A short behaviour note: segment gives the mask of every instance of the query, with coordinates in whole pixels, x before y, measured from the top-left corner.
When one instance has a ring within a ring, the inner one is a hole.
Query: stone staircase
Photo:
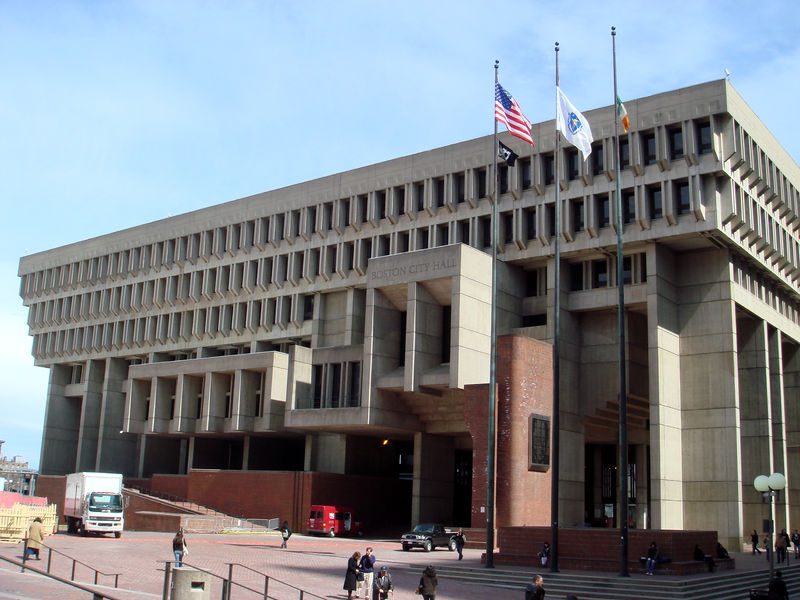
[[[209,533],[240,532],[269,533],[275,528],[266,522],[259,523],[244,518],[232,516],[202,505],[180,498],[154,493],[148,490],[127,487],[122,491],[132,504],[148,506],[146,510],[136,509],[137,529],[154,531],[175,530],[179,527],[190,533]]]
[[[767,568],[744,571],[740,570],[687,577],[676,577],[662,576],[646,577],[638,574],[625,578],[610,574],[588,574],[584,572],[554,573],[538,571],[544,576],[548,599],[563,600],[569,594],[574,594],[581,600],[747,600],[751,589],[766,589],[769,573]],[[437,573],[440,579],[456,580],[463,583],[519,590],[522,598],[524,589],[537,571],[520,569],[492,569],[456,566],[437,566]],[[800,590],[800,566],[794,565],[780,569],[790,592]]]

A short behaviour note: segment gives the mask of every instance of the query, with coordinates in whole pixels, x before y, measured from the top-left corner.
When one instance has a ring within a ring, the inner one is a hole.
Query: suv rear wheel
[[[402,550],[405,551],[409,551],[410,549],[410,548],[409,544],[405,543],[403,543],[402,546]]]

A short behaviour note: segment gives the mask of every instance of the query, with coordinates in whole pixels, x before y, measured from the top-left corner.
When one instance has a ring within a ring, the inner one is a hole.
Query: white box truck
[[[110,473],[80,472],[67,475],[66,492],[64,512],[69,532],[84,535],[90,532],[109,533],[113,532],[116,538],[121,537],[124,526],[124,505],[122,493],[122,475]]]

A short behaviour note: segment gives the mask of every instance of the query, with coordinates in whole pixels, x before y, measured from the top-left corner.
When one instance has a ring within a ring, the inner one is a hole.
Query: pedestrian
[[[542,567],[548,567],[549,560],[551,553],[551,548],[549,542],[545,541],[542,549],[538,554],[539,560],[540,558],[540,563]]]
[[[774,578],[770,582],[768,588],[768,600],[789,600],[789,596],[786,584],[785,583],[782,578],[782,572],[776,569]]]
[[[26,547],[24,553],[24,557],[33,556],[36,560],[40,560],[39,554],[44,538],[42,528],[42,519],[39,517],[35,517],[29,528],[27,535]]]
[[[751,539],[752,550],[752,554],[760,554],[761,552],[759,548],[759,536],[756,529],[754,529],[750,537]]]
[[[373,600],[388,600],[393,594],[393,585],[391,576],[388,572],[386,567],[382,566],[378,574],[373,583]]]
[[[282,540],[280,548],[287,548],[287,543],[292,534],[292,531],[289,526],[288,521],[284,520],[283,524],[281,525],[280,529]]]
[[[542,576],[537,574],[533,576],[532,582],[527,585],[525,591],[525,600],[544,600],[545,596],[544,580]]]
[[[457,532],[453,537],[455,544],[455,548],[458,554],[458,560],[463,560],[463,549],[466,541],[466,537],[463,532],[463,531],[460,527]]]
[[[352,594],[357,588],[358,576],[360,572],[359,567],[359,563],[361,556],[360,552],[356,551],[348,560],[347,569],[344,581],[343,587],[348,593],[347,597],[348,599],[352,598]]]
[[[772,543],[771,535],[769,533],[766,533],[763,539],[763,543],[766,554],[766,561],[770,562],[773,550]]]
[[[650,545],[647,552],[646,565],[646,575],[653,576],[656,568],[658,553],[657,543],[654,540]]]
[[[779,565],[786,560],[786,543],[785,538],[783,534],[778,534],[775,539],[775,546],[776,560]]]
[[[175,559],[175,567],[182,567],[183,561],[188,554],[188,550],[184,532],[184,530],[181,526],[172,541],[172,547]]]
[[[360,558],[359,567],[361,578],[358,579],[358,588],[356,595],[357,599],[362,590],[363,592],[363,598],[369,598],[373,586],[374,572],[374,566],[376,559],[373,553],[373,547],[367,547],[364,555]]]
[[[794,554],[796,560],[800,560],[800,533],[796,528],[791,537],[791,541],[794,546]]]
[[[438,581],[435,569],[432,565],[428,565],[423,571],[418,588],[418,593],[422,595],[423,600],[434,600],[436,595],[436,590],[438,585]]]

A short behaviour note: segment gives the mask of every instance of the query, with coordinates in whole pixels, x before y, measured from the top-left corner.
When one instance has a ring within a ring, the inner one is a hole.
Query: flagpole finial
[[[494,68],[497,70],[498,68],[499,70],[499,60],[495,60]]]
[[[556,41],[555,44],[555,52],[558,52],[559,50],[559,42]]]
[[[616,35],[616,28],[617,27],[613,26],[611,28],[611,35],[614,36]]]

